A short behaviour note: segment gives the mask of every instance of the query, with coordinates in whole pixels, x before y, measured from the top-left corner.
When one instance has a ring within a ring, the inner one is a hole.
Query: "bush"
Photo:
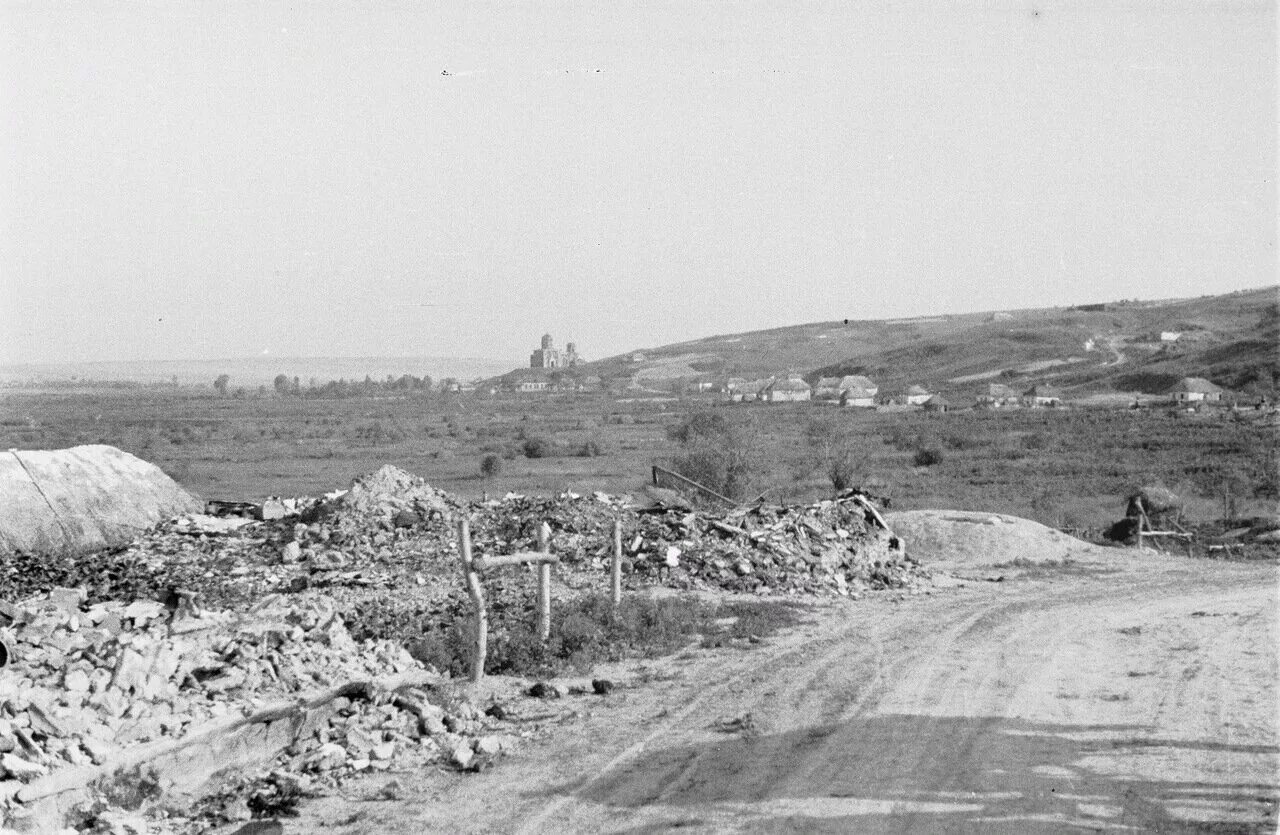
[[[500,474],[502,467],[501,459],[497,454],[489,453],[482,458],[480,465],[480,473],[485,478],[491,478]]]
[[[673,458],[672,467],[679,474],[731,499],[743,498],[748,492],[759,471],[759,439],[753,423],[748,420],[730,420],[721,415],[705,411],[691,413],[675,426],[668,429],[668,436],[681,444],[684,453]]]
[[[915,466],[926,467],[942,463],[944,456],[942,450],[936,447],[925,447],[917,450],[913,459]]]
[[[601,455],[601,448],[597,441],[593,440],[586,440],[578,449],[576,454],[580,457],[596,457]]]
[[[525,437],[522,446],[522,451],[526,458],[535,459],[549,457],[552,452],[552,445],[546,439],[536,436]]]
[[[835,493],[841,493],[855,486],[857,478],[855,465],[851,457],[843,455],[834,458],[828,463],[827,474]]]

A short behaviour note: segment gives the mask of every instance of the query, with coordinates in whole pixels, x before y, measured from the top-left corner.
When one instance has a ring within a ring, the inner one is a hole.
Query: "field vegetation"
[[[13,392],[0,401],[0,442],[5,448],[48,449],[87,443],[109,443],[157,464],[196,494],[207,499],[258,499],[271,495],[315,495],[346,486],[351,478],[388,462],[420,475],[437,486],[463,495],[641,490],[654,463],[672,467],[738,498],[793,502],[813,500],[856,485],[890,499],[898,509],[937,507],[1010,513],[1064,528],[1100,528],[1123,513],[1123,498],[1139,485],[1160,482],[1189,500],[1189,516],[1203,520],[1268,514],[1280,495],[1275,427],[1259,421],[1255,412],[1080,409],[928,413],[857,410],[817,404],[727,404],[708,398],[619,399],[602,394],[497,395],[424,393],[336,398],[259,395],[237,398],[195,389],[96,391]]]

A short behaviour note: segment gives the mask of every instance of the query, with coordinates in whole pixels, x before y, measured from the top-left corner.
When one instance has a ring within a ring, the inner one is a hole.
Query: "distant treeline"
[[[179,388],[178,382],[153,381],[147,382],[128,380],[106,380],[84,379],[73,377],[65,379],[37,379],[0,381],[0,388],[51,390],[83,390],[87,389],[104,390],[167,389]]]
[[[342,379],[318,383],[313,377],[305,387],[299,377],[280,374],[273,379],[273,387],[276,394],[286,396],[329,398],[355,397],[382,394],[431,393],[437,385],[429,375],[419,377],[408,374],[399,376],[387,375],[385,379],[377,380],[367,375],[362,381]],[[439,390],[446,391],[456,387],[456,379],[447,378],[439,383]],[[228,382],[221,377],[215,382],[215,388],[225,394]]]

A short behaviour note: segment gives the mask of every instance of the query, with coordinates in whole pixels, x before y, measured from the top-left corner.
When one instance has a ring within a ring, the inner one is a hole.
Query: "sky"
[[[1277,282],[1277,39],[1275,2],[720,2],[306,2],[0,2],[0,363],[284,356],[463,356],[525,360],[545,331],[590,359],[699,337],[795,324],[1222,293]]]

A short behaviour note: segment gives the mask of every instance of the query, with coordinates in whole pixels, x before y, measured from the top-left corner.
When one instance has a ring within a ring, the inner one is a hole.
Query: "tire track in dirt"
[[[938,831],[1042,832],[1132,826],[1180,831],[1199,815],[1233,814],[1220,820],[1233,831],[1251,831],[1266,818],[1246,791],[1270,798],[1276,793],[1256,768],[1277,761],[1275,720],[1264,717],[1223,738],[1219,719],[1232,711],[1209,697],[1169,698],[1208,676],[1240,675],[1229,658],[1185,683],[1179,670],[1158,676],[1138,662],[1177,663],[1177,653],[1156,655],[1120,630],[1133,621],[1167,624],[1139,635],[1174,636],[1192,610],[1236,607],[1243,614],[1226,635],[1247,635],[1275,616],[1257,612],[1259,583],[1274,585],[1274,570],[1155,559],[1129,563],[1116,575],[1048,574],[900,600],[874,596],[858,603],[821,607],[816,622],[772,639],[748,654],[698,654],[678,681],[626,689],[625,696],[481,776],[437,778],[432,803],[388,805],[376,820],[345,832],[500,831],[775,831],[779,829],[874,832]],[[717,734],[716,719],[751,712],[756,729],[744,734]],[[1204,727],[1195,734],[1160,739],[1158,728],[1176,727],[1185,712]],[[1242,769],[1235,783],[1215,783],[1219,766]],[[1131,761],[1154,773],[1133,778],[1122,773]],[[1142,705],[1158,714],[1135,719]],[[1222,627],[1206,617],[1195,628]]]

